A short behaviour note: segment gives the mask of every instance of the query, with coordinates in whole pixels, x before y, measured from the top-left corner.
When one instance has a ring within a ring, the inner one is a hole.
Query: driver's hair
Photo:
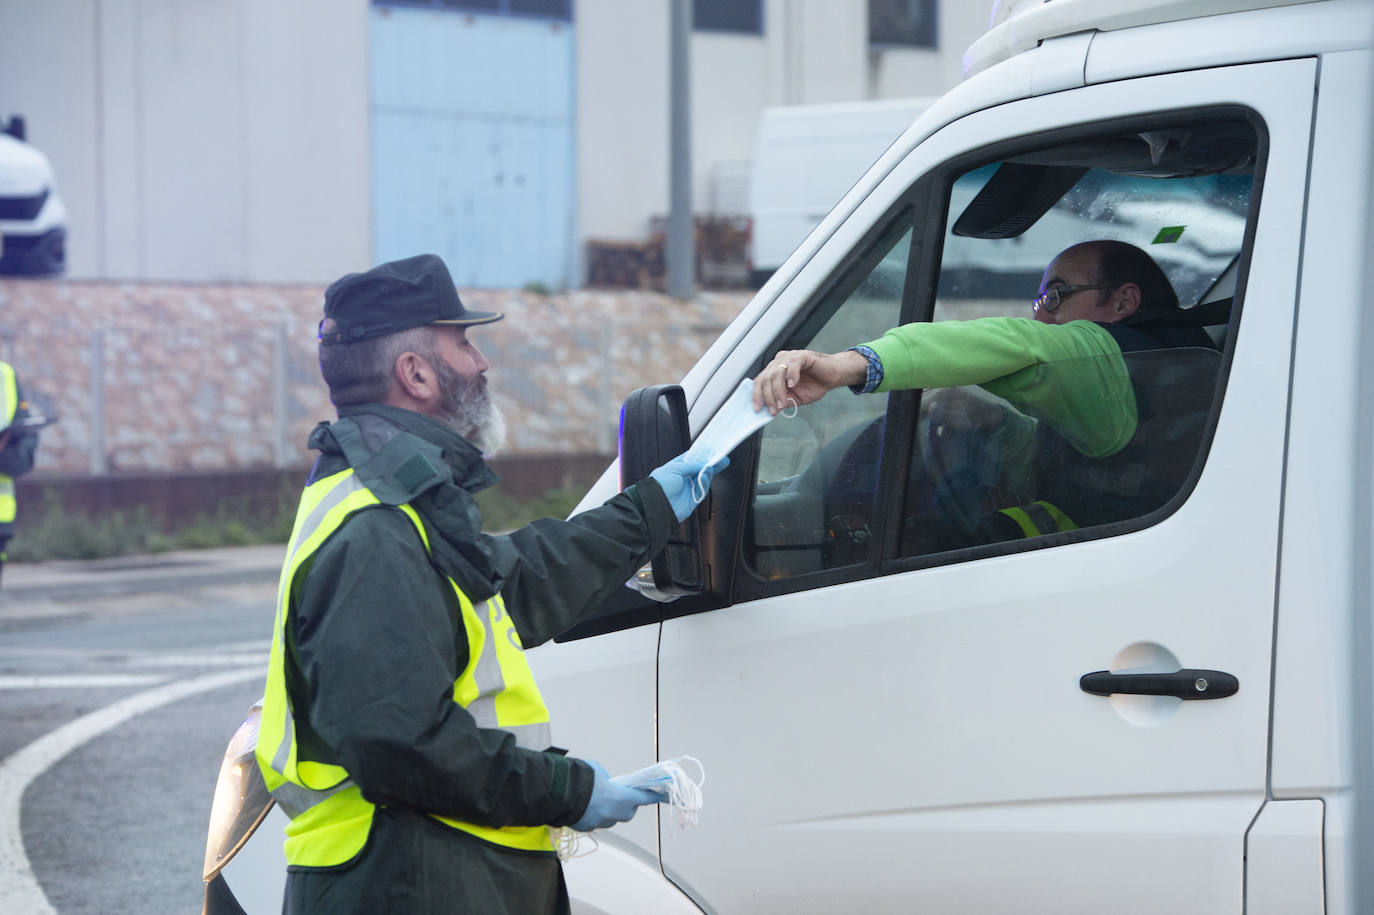
[[[1098,282],[1118,286],[1130,282],[1135,283],[1141,291],[1140,312],[1174,309],[1180,308],[1179,299],[1166,274],[1148,253],[1132,244],[1113,240],[1086,242],[1085,246],[1095,251],[1098,259]]]

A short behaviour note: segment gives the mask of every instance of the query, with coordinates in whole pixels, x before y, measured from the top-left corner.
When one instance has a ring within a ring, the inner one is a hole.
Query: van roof
[[[971,45],[963,57],[963,71],[966,78],[1038,45],[1042,40],[1085,31],[1109,31],[1251,10],[1311,3],[1319,0],[1189,0],[1185,4],[1175,0],[1114,0],[1109,5],[1097,0],[995,0],[988,31]]]

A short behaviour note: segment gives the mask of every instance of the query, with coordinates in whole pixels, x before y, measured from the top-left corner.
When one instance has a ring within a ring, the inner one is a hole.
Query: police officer
[[[14,479],[32,469],[38,442],[37,432],[24,427],[29,414],[15,370],[10,364],[0,361],[0,573],[6,558],[7,545],[12,536],[17,510]]]
[[[485,533],[472,494],[496,482],[482,455],[498,447],[503,423],[487,392],[487,361],[468,334],[503,315],[466,309],[442,260],[423,254],[346,276],[327,288],[319,337],[320,365],[340,419],[317,426],[308,443],[320,453],[304,491],[282,576],[257,755],[268,787],[288,815],[286,912],[567,912],[569,904],[550,827],[598,828],[629,820],[639,806],[659,800],[655,793],[616,785],[600,766],[552,748],[549,715],[521,649],[546,641],[595,610],[658,550],[695,505],[688,481],[704,469],[678,457],[602,505],[565,521],[543,519],[503,537]]]

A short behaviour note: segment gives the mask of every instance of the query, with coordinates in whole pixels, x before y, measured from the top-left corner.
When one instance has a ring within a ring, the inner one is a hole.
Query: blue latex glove
[[[611,780],[606,770],[598,762],[586,760],[593,770],[595,778],[591,797],[585,812],[572,828],[581,832],[588,832],[631,820],[640,806],[657,803],[660,799],[656,792],[622,785]]]
[[[729,464],[729,458],[723,455],[714,464],[706,465],[699,459],[689,457],[690,452],[679,456],[650,472],[649,476],[662,487],[679,522],[685,521],[704,497],[714,475]]]

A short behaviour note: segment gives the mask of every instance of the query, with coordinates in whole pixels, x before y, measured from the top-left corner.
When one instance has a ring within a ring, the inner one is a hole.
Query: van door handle
[[[1238,690],[1238,678],[1222,671],[1198,669],[1182,669],[1172,673],[1143,673],[1115,674],[1105,670],[1084,674],[1080,679],[1080,688],[1087,693],[1102,696],[1121,694],[1172,696],[1186,700],[1219,699],[1234,695]]]

